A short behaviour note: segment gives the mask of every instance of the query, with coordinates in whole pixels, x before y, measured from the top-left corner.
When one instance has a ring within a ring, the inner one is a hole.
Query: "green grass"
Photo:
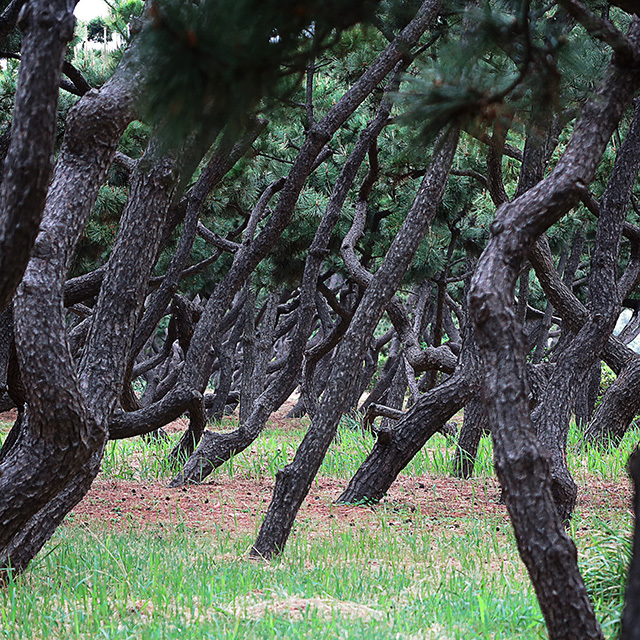
[[[594,518],[594,527],[581,546],[580,568],[591,598],[599,614],[599,619],[607,637],[618,638],[620,631],[619,623],[624,599],[624,588],[629,562],[631,558],[631,521],[624,522],[624,517],[614,525]]]
[[[133,638],[139,639],[197,638],[307,638],[488,639],[533,639],[546,637],[537,603],[518,559],[512,534],[493,519],[457,521],[467,534],[461,537],[444,527],[435,530],[419,518],[411,529],[385,525],[391,515],[380,509],[378,525],[371,530],[327,528],[319,539],[303,526],[298,526],[282,559],[266,564],[245,559],[251,536],[232,537],[227,534],[196,536],[179,526],[172,531],[154,530],[116,533],[100,528],[62,528],[28,571],[0,595],[0,638]],[[606,594],[611,587],[610,572],[603,571],[598,545],[593,544],[582,563],[594,594]],[[619,610],[619,589],[612,598],[595,597],[606,630],[613,634]],[[588,541],[601,541],[601,529],[590,530]],[[598,524],[579,520],[578,526]]]
[[[334,520],[328,520],[319,532],[312,521],[302,520],[297,523],[282,559],[260,564],[245,559],[254,535],[234,535],[221,530],[199,535],[179,523],[140,530],[114,531],[99,521],[83,528],[70,523],[60,528],[26,573],[0,592],[0,638],[138,639],[387,638],[402,640],[536,639],[546,637],[539,608],[516,549],[511,530],[496,516],[460,518],[441,517],[436,523],[417,512],[406,518],[390,505],[378,507],[369,526],[342,527]],[[571,526],[579,548],[579,562],[608,639],[616,637],[628,554],[629,514],[578,513]],[[103,477],[163,482],[172,474],[165,457],[174,443],[131,440],[110,443],[103,464]],[[249,450],[234,457],[215,473],[259,479],[272,476],[292,458],[305,428],[284,432],[268,429]],[[639,437],[638,430],[628,434],[618,451],[579,450],[576,429],[571,430],[569,464],[580,483],[591,478],[619,480],[625,476],[626,458]],[[373,445],[373,437],[351,430],[345,420],[319,474],[345,480],[356,470]],[[448,475],[456,445],[437,434],[404,471],[410,475]],[[491,441],[483,438],[475,474],[487,477],[493,475]]]
[[[115,441],[108,444],[102,467],[103,474],[107,477],[137,480],[164,480],[172,475],[172,469],[167,463],[167,455],[179,438],[174,434],[169,440],[146,442],[139,438]],[[230,475],[240,474],[250,478],[275,477],[277,470],[291,461],[306,429],[306,421],[302,419],[300,427],[286,432],[268,428],[248,450],[232,458],[214,473]],[[580,448],[580,432],[572,422],[568,442],[568,462],[570,470],[578,482],[586,482],[593,477],[604,480],[619,480],[626,477],[626,466],[629,455],[640,440],[640,427],[629,429],[619,447],[602,449],[590,447]],[[374,436],[352,429],[353,421],[345,418],[321,468],[320,475],[346,479],[352,476],[374,446]],[[402,473],[411,476],[430,474],[449,476],[457,444],[436,433]],[[486,435],[480,442],[474,476],[494,477],[492,440]],[[10,426],[0,423],[0,442],[5,438]],[[233,429],[233,423],[227,418],[222,428]]]
[[[380,513],[380,526],[373,534],[358,529],[342,531],[328,527],[321,539],[312,538],[304,527],[298,527],[283,559],[267,564],[250,562],[244,558],[251,538],[194,536],[185,530],[113,533],[97,529],[62,528],[30,570],[0,596],[0,638],[441,638],[543,638],[540,616],[535,599],[521,573],[512,538],[496,532],[495,522],[466,522],[468,534],[465,538],[434,531],[425,523],[400,531],[384,525],[385,513]],[[511,559],[494,563],[496,547]]]
[[[166,463],[167,455],[178,439],[174,436],[168,441],[145,442],[138,438],[112,442],[108,444],[103,464],[103,473],[109,477],[143,480],[158,480],[170,477],[173,470]],[[214,473],[232,477],[236,474],[255,479],[274,477],[277,471],[293,459],[297,446],[305,434],[305,426],[285,432],[267,428],[251,447],[234,457]],[[640,429],[634,428],[628,431],[619,447],[604,449],[589,447],[584,449],[579,446],[580,435],[578,430],[572,422],[568,447],[568,462],[570,470],[578,482],[585,482],[594,477],[604,480],[618,480],[626,478],[626,466],[629,455],[640,440]],[[374,436],[352,429],[348,420],[344,420],[318,474],[347,480],[352,476],[374,446]],[[436,433],[408,465],[402,474],[413,476],[428,474],[449,476],[457,446],[456,441]],[[491,437],[485,436],[480,442],[474,476],[494,477]]]

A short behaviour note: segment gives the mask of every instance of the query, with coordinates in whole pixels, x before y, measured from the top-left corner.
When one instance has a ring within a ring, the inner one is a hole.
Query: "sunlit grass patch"
[[[176,513],[169,521],[141,527],[112,504],[102,521],[96,514],[83,522],[73,514],[23,576],[0,594],[0,638],[114,638],[158,639],[173,638],[284,638],[501,639],[546,638],[542,618],[503,508],[498,505],[498,488],[494,478],[491,438],[481,439],[474,480],[449,480],[456,442],[437,434],[402,472],[410,480],[363,518],[334,517],[329,493],[346,483],[376,443],[373,435],[342,425],[319,472],[319,483],[326,495],[319,500],[330,510],[325,520],[309,513],[298,518],[283,556],[269,563],[249,561],[248,552],[260,524],[261,510],[249,513],[249,527],[212,526],[202,530],[180,515],[180,493],[172,494],[169,502]],[[609,492],[602,503],[579,504],[572,525],[582,570],[607,638],[617,637],[628,551],[630,513],[606,504]],[[248,450],[233,457],[213,474],[206,509],[225,509],[223,520],[228,524],[243,507],[240,499],[222,495],[243,480],[247,487],[270,486],[279,468],[291,461],[306,429],[300,425],[282,429],[269,427]],[[174,472],[166,460],[179,435],[173,433],[169,439],[147,441],[137,438],[109,443],[102,467],[101,480],[113,479],[162,487]],[[638,438],[638,430],[631,431],[618,450],[580,449],[578,430],[572,424],[568,461],[579,483],[617,491],[626,477],[626,459]],[[449,491],[466,490],[466,496],[453,511],[443,497],[446,484]]]
[[[628,460],[629,456],[640,441],[640,429],[633,423],[618,446],[606,446],[598,447],[591,445],[584,446],[581,441],[581,432],[572,421],[568,442],[568,462],[570,470],[578,480],[595,476],[602,479],[618,479],[625,478]]]
[[[62,528],[28,572],[0,595],[0,638],[71,638],[397,638],[523,638],[542,637],[541,618],[531,589],[523,576],[510,534],[496,535],[495,522],[463,522],[467,535],[440,535],[426,523],[410,527],[391,527],[385,521],[390,514],[379,513],[381,526],[373,533],[357,529],[344,531],[328,527],[318,539],[299,527],[283,557],[270,563],[248,561],[246,552],[251,542],[250,536],[196,536],[185,530],[110,533],[98,523],[88,528]]]
[[[598,516],[597,512],[582,517],[579,513],[572,524],[572,534],[578,538],[579,567],[606,637],[617,638],[620,632],[620,622],[624,601],[624,593],[631,554],[632,529],[633,525],[631,513],[618,513],[609,523]]]
[[[2,443],[9,432],[12,426],[12,424],[13,423],[2,420],[0,420],[0,443]]]
[[[232,476],[238,475],[259,480],[265,477],[274,478],[278,470],[290,462],[307,429],[299,425],[284,430],[271,427],[266,429],[248,449],[234,456],[214,473]],[[175,470],[168,462],[168,455],[180,436],[173,433],[169,439],[147,441],[137,438],[109,443],[103,463],[103,472],[106,476],[127,479],[162,479],[170,477]],[[577,481],[583,483],[593,477],[605,480],[618,480],[626,478],[626,466],[629,455],[640,439],[640,430],[634,427],[626,435],[618,448],[580,447],[580,430],[572,422],[568,445],[568,464]],[[374,434],[355,429],[348,421],[343,421],[320,469],[319,475],[348,479],[356,472],[375,444]],[[450,476],[457,447],[457,440],[436,433],[401,473],[407,476],[420,476],[426,474]],[[485,435],[480,441],[474,473],[474,477],[494,477],[492,439]],[[233,428],[233,423],[227,422],[224,430]]]

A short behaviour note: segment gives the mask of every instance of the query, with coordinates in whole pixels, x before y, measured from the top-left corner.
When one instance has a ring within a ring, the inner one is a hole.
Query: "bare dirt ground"
[[[74,510],[70,523],[84,525],[98,521],[116,530],[134,527],[171,527],[179,524],[197,533],[224,531],[231,533],[255,533],[270,499],[274,481],[270,479],[259,481],[238,476],[220,476],[214,483],[171,489],[160,483],[143,483],[121,480],[98,480],[84,500]],[[321,531],[328,519],[335,519],[332,525],[339,529],[350,527],[379,527],[381,521],[375,509],[385,509],[387,526],[411,526],[418,518],[436,528],[458,529],[480,518],[494,517],[497,523],[507,525],[508,519],[506,509],[499,501],[499,487],[494,479],[477,479],[466,481],[443,477],[423,476],[398,479],[381,505],[374,507],[332,504],[346,483],[332,478],[320,478],[315,481],[298,517],[298,524],[308,525],[310,531]],[[615,516],[630,508],[630,487],[626,484],[601,481],[581,488],[577,507],[581,512],[597,511],[600,517]]]
[[[11,424],[16,420],[17,416],[17,412],[16,408],[6,412],[0,412],[0,422],[4,423]]]
[[[110,529],[118,530],[143,527],[162,528],[181,525],[196,533],[223,531],[231,533],[255,533],[270,501],[274,481],[270,478],[259,480],[237,475],[232,478],[220,474],[213,482],[173,489],[160,482],[141,482],[98,478],[87,496],[74,510],[67,522],[72,525],[84,526],[98,522]],[[493,478],[477,478],[467,481],[447,477],[427,475],[419,477],[399,477],[380,506],[334,505],[347,481],[333,478],[319,478],[315,481],[298,517],[298,525],[308,525],[310,532],[323,530],[322,524],[333,518],[336,528],[380,526],[379,509],[385,509],[387,526],[410,526],[419,518],[434,528],[458,529],[479,518],[495,517],[497,522],[509,523],[506,508],[499,502],[499,486]],[[590,479],[589,486],[579,487],[578,510],[584,513],[595,512],[605,519],[630,511],[631,489],[627,480],[618,482]],[[285,430],[300,428],[304,421],[284,417],[294,403],[293,399],[272,418],[269,426]],[[187,421],[180,419],[165,429],[171,433],[186,428]],[[0,420],[9,423],[15,420],[15,411],[0,415]]]

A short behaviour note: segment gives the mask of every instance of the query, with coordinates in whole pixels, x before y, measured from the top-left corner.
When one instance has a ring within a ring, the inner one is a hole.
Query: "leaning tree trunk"
[[[386,493],[402,470],[425,444],[431,436],[440,431],[444,425],[465,403],[473,394],[477,386],[462,372],[452,376],[442,384],[424,394],[418,401],[393,428],[381,429],[377,432],[378,439],[370,454],[359,468],[337,501],[343,503],[370,503],[379,501]],[[467,370],[473,379],[474,373],[469,366]]]
[[[599,446],[617,446],[624,436],[634,418],[640,411],[640,362],[640,356],[630,362],[607,390],[593,418],[584,433],[584,441]]]
[[[396,374],[398,368],[402,360],[400,354],[400,346],[398,340],[394,339],[391,345],[386,363],[383,368],[378,381],[371,392],[358,408],[359,412],[365,414],[370,405],[376,403],[380,403],[385,404],[386,399]]]
[[[33,0],[22,11],[19,27],[24,31],[21,47],[21,60],[15,98],[15,106],[11,128],[11,138],[5,162],[0,193],[0,311],[7,307],[22,277],[33,249],[42,216],[52,171],[56,130],[58,97],[63,58],[67,43],[73,35],[75,22],[70,3],[60,0],[51,1]]]
[[[231,148],[226,135],[215,150],[213,155],[186,197],[186,208],[182,232],[175,252],[159,287],[153,294],[137,327],[130,354],[130,361],[134,360],[145,343],[153,333],[178,287],[180,278],[186,266],[196,235],[201,210],[206,198],[227,173],[243,155],[263,130],[267,123],[261,122],[252,128]]]
[[[15,546],[16,538],[30,519],[46,509],[76,473],[102,445],[106,435],[88,411],[76,373],[67,338],[63,304],[63,285],[74,247],[104,179],[122,132],[130,120],[129,110],[136,93],[129,88],[125,92],[129,70],[124,59],[120,69],[99,93],[91,91],[71,110],[53,181],[50,185],[36,252],[28,266],[15,300],[16,318],[16,344],[29,410],[21,436],[0,466],[0,493],[0,520],[4,522],[0,543],[0,568],[12,563],[13,552],[20,553],[25,564],[33,553]],[[48,24],[52,36],[57,29]]]
[[[385,259],[368,286],[356,311],[348,331],[338,348],[335,367],[317,413],[291,464],[278,473],[272,501],[251,552],[253,556],[267,558],[282,551],[298,511],[334,437],[341,414],[339,398],[350,393],[353,383],[353,370],[360,366],[383,311],[394,295],[423,237],[434,217],[443,195],[458,139],[457,132],[451,131],[436,142],[435,152],[413,204]],[[429,14],[434,16],[439,6],[438,2],[426,6]]]
[[[272,412],[293,392],[312,327],[316,304],[317,280],[333,230],[338,221],[345,201],[352,184],[369,148],[373,144],[387,121],[392,104],[387,94],[383,99],[376,116],[363,132],[338,177],[325,213],[316,232],[306,261],[300,291],[300,300],[297,316],[297,323],[291,336],[288,355],[284,366],[279,375],[258,398],[253,401],[250,415],[241,421],[239,429],[226,434],[206,433],[200,445],[189,459],[180,474],[171,482],[171,486],[179,486],[192,482],[200,482],[232,456],[246,449],[258,437]],[[396,74],[388,89],[396,89],[397,74]]]
[[[640,84],[640,74],[625,61],[614,59],[593,98],[586,105],[563,155],[550,175],[518,198],[500,208],[491,227],[491,238],[482,255],[473,279],[469,305],[480,349],[486,366],[485,393],[494,442],[496,469],[513,526],[519,551],[529,573],[545,619],[551,640],[589,640],[603,637],[578,568],[575,545],[565,532],[555,506],[551,489],[550,459],[538,440],[530,418],[526,384],[525,356],[522,341],[522,329],[516,320],[513,300],[515,286],[524,257],[540,235],[561,218],[578,202],[585,185],[591,182],[606,145],[626,106]],[[632,25],[630,34],[635,45],[640,30],[637,18]]]
[[[629,471],[634,487],[633,505],[635,517],[635,521],[631,562],[629,568],[627,586],[625,594],[625,603],[622,618],[622,626],[620,640],[640,640],[640,527],[638,523],[640,516],[640,452],[637,448],[629,459]]]
[[[404,357],[400,354],[399,360],[399,365],[396,369],[396,372],[385,397],[385,406],[403,411],[403,409],[408,382],[406,369],[404,365]],[[388,418],[383,418],[382,424],[382,428],[390,428],[395,422]]]
[[[594,412],[601,380],[601,361],[598,359],[594,364],[588,374],[586,382],[578,391],[575,407],[575,417],[576,423],[583,431],[589,423]]]
[[[383,429],[378,432],[378,439],[372,451],[354,475],[338,501],[345,502],[376,502],[384,496],[399,474],[434,433],[441,432],[447,421],[461,409],[478,389],[478,358],[474,340],[466,323],[464,327],[465,337],[454,375],[441,385],[429,391],[419,399],[406,416],[390,429]],[[475,265],[475,258],[468,253],[466,266],[466,270],[470,272]],[[426,348],[425,354],[437,352],[439,348]],[[421,358],[414,353],[413,362],[418,362]],[[405,339],[408,333],[405,325],[398,325],[400,329],[405,326]]]
[[[453,463],[453,473],[455,477],[467,479],[473,475],[479,443],[484,433],[488,431],[488,424],[484,400],[479,392],[465,405],[463,424],[459,435],[458,444]]]
[[[613,330],[620,311],[621,301],[618,296],[617,277],[618,256],[623,225],[632,189],[640,168],[640,106],[639,102],[629,131],[620,149],[602,200],[589,280],[590,300],[590,318],[559,356],[554,371],[532,416],[540,439],[551,455],[552,490],[558,511],[563,521],[568,522],[573,511],[577,495],[577,488],[566,464],[566,450],[570,419],[579,386],[587,380],[594,365],[598,360]]]
[[[209,299],[204,312],[197,326],[189,349],[185,357],[185,365],[179,381],[170,395],[154,405],[128,415],[118,415],[110,426],[122,433],[137,434],[153,430],[180,414],[193,396],[202,393],[208,381],[206,373],[211,369],[211,355],[207,352],[213,335],[217,333],[221,317],[248,276],[267,254],[290,222],[301,191],[309,175],[314,169],[324,147],[334,134],[399,62],[403,60],[425,31],[440,5],[436,0],[425,0],[415,17],[368,68],[356,82],[309,132],[284,184],[277,204],[261,231],[249,245],[244,245],[236,252],[232,265]]]
[[[93,479],[99,471],[103,455],[103,448],[99,447],[84,466],[57,496],[31,518],[12,539],[6,549],[0,551],[0,567],[11,567],[11,571],[14,575],[25,570],[30,562],[51,537],[66,516],[84,497],[90,489]]]

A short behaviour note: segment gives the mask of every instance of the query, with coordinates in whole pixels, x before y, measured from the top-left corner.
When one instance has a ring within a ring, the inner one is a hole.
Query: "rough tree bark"
[[[463,341],[463,346],[456,371],[448,380],[424,394],[393,428],[378,429],[377,441],[371,452],[356,472],[337,501],[347,503],[377,502],[384,496],[402,470],[433,435],[442,430],[447,421],[469,401],[478,391],[478,357],[473,338],[468,332]]]
[[[187,195],[183,228],[177,248],[160,285],[153,295],[137,328],[130,355],[131,362],[135,358],[159,322],[178,287],[179,280],[185,268],[198,228],[198,221],[202,207],[206,198],[225,175],[250,147],[264,129],[267,123],[261,122],[235,144],[231,146],[225,136],[201,173],[196,183]]]
[[[624,436],[634,418],[640,411],[640,395],[637,391],[640,387],[640,358],[631,361],[616,378],[607,391],[601,403],[584,433],[584,441],[599,446],[617,446]]]
[[[578,389],[574,411],[576,424],[580,428],[584,430],[590,422],[594,412],[601,381],[601,362],[599,358],[593,365],[587,375],[586,384]]]
[[[17,565],[24,566],[30,554],[25,551],[26,544],[35,554],[51,535],[64,516],[85,495],[100,467],[100,462],[108,436],[108,422],[121,396],[135,324],[141,310],[149,277],[156,258],[164,219],[172,198],[166,194],[174,189],[177,179],[171,159],[163,158],[147,167],[143,157],[132,181],[130,197],[124,212],[115,245],[106,268],[83,356],[77,371],[67,344],[64,324],[63,287],[71,252],[82,227],[78,224],[88,212],[83,206],[52,207],[52,230],[44,229],[38,238],[37,248],[42,240],[43,245],[63,229],[58,219],[64,217],[68,210],[75,213],[73,233],[67,233],[59,243],[67,250],[56,262],[50,256],[58,254],[49,248],[41,257],[52,265],[47,271],[35,261],[40,256],[35,253],[19,292],[31,293],[25,287],[31,270],[45,273],[37,291],[40,297],[53,296],[50,313],[45,314],[49,320],[63,325],[61,330],[50,332],[55,343],[47,348],[59,357],[56,365],[69,381],[78,385],[78,400],[84,409],[82,417],[84,451],[76,442],[72,447],[63,441],[61,446],[75,454],[75,465],[66,460],[64,479],[42,508],[18,535],[21,545],[12,544],[7,551],[18,556]],[[128,96],[111,115],[111,127],[97,133],[100,141],[97,163],[83,164],[84,171],[92,172],[90,184],[97,194],[122,131],[120,125],[128,123],[132,97]],[[23,294],[16,297],[16,309],[31,299]],[[61,201],[76,195],[73,191],[61,190]],[[25,366],[33,366],[33,354],[21,363],[21,372]],[[130,91],[126,74],[124,86],[116,82],[117,89]],[[35,323],[21,318],[20,322],[25,322],[25,335]],[[62,158],[57,168],[57,174],[67,169]],[[150,200],[151,218],[142,214]],[[91,195],[82,205],[92,205]],[[73,409],[72,398],[66,403]],[[147,155],[154,155],[154,145]],[[24,531],[34,534],[25,538]]]
[[[75,370],[67,339],[62,296],[64,280],[74,247],[106,174],[120,137],[131,118],[130,109],[136,93],[130,89],[131,70],[124,59],[119,70],[100,92],[89,92],[73,109],[68,117],[65,136],[48,197],[34,256],[28,267],[16,299],[16,336],[21,372],[28,389],[29,414],[21,437],[0,467],[0,482],[10,483],[2,491],[0,499],[0,519],[8,521],[13,492],[22,492],[23,497],[38,494],[20,508],[21,527],[3,526],[3,540],[0,546],[0,567],[25,566],[51,535],[54,529],[38,528],[19,545],[14,537],[38,519],[77,471],[100,447],[105,435],[89,414]],[[15,473],[22,475],[25,485],[10,481]],[[35,437],[39,444],[29,451],[29,441]],[[13,563],[14,553],[19,553],[22,561]],[[42,482],[44,491],[36,489]],[[35,456],[28,465],[25,461]]]
[[[622,618],[622,625],[620,640],[640,640],[640,528],[639,524],[640,512],[640,452],[637,448],[629,459],[628,468],[630,476],[634,486],[634,493],[633,504],[635,520],[631,562],[629,567],[627,587],[625,593],[625,603]]]
[[[618,255],[623,225],[632,189],[640,167],[640,106],[639,102],[629,131],[619,152],[602,200],[589,281],[590,301],[589,319],[558,357],[554,371],[532,416],[540,440],[551,456],[552,491],[560,517],[565,523],[570,519],[577,496],[577,488],[569,472],[566,462],[566,447],[571,413],[574,407],[578,388],[588,378],[590,370],[597,361],[614,328],[620,312],[621,301],[618,297],[617,280]]]
[[[469,479],[473,474],[479,443],[484,433],[488,431],[488,424],[484,400],[481,395],[477,394],[465,406],[464,418],[453,463],[453,473],[454,477]]]
[[[519,551],[532,580],[552,640],[576,640],[599,639],[603,637],[578,569],[575,545],[564,531],[552,497],[549,457],[537,439],[529,414],[524,353],[521,328],[516,321],[513,301],[515,284],[526,253],[540,235],[580,200],[580,194],[591,181],[606,145],[626,106],[640,84],[640,71],[627,60],[620,62],[615,57],[593,98],[587,102],[563,156],[549,176],[514,201],[501,207],[491,228],[492,237],[482,255],[473,279],[469,304],[479,346],[486,366],[485,391],[494,442],[496,469],[514,529]],[[630,33],[631,40],[636,46],[640,25],[635,18]]]
[[[440,4],[434,0],[427,0],[420,8],[415,17],[358,80],[327,113],[324,117],[311,128],[286,180],[277,205],[260,233],[249,244],[243,244],[234,257],[234,262],[209,299],[186,356],[183,372],[172,393],[157,404],[125,416],[119,415],[113,427],[131,433],[142,433],[153,430],[179,415],[191,398],[202,392],[208,380],[206,374],[211,368],[211,357],[208,353],[208,347],[224,313],[238,290],[242,287],[248,276],[268,252],[291,220],[296,202],[307,178],[316,165],[319,155],[327,142],[337,130],[415,44],[426,29]]]
[[[64,50],[73,33],[75,22],[70,3],[65,0],[46,1],[31,0],[20,14],[19,25],[23,32],[20,64],[11,131],[11,140],[5,162],[0,190],[0,310],[4,310],[9,303],[22,277],[33,248],[42,216],[52,170],[57,117],[58,96]]]
[[[387,94],[383,99],[376,116],[363,132],[340,173],[325,213],[315,234],[305,265],[300,291],[297,313],[297,323],[290,341],[289,352],[286,363],[278,378],[255,401],[250,415],[240,425],[238,429],[228,434],[208,434],[180,473],[172,482],[172,486],[179,486],[188,482],[200,482],[215,468],[221,465],[232,455],[247,448],[258,436],[272,411],[284,401],[293,390],[311,330],[314,313],[316,309],[315,298],[319,273],[326,254],[332,232],[339,219],[345,200],[368,150],[386,124],[391,107],[391,102]],[[390,83],[391,90],[397,87],[397,78]]]
[[[319,409],[291,464],[278,473],[272,501],[251,552],[253,556],[267,558],[282,551],[300,506],[334,436],[340,416],[340,398],[349,393],[353,382],[353,372],[361,363],[372,336],[384,309],[395,294],[419,244],[434,217],[444,192],[449,171],[457,145],[458,133],[452,130],[438,140],[430,165],[412,206],[398,234],[394,240],[383,262],[366,289],[348,330],[337,350],[336,365],[322,397]],[[440,5],[435,3],[429,7],[434,15]]]

